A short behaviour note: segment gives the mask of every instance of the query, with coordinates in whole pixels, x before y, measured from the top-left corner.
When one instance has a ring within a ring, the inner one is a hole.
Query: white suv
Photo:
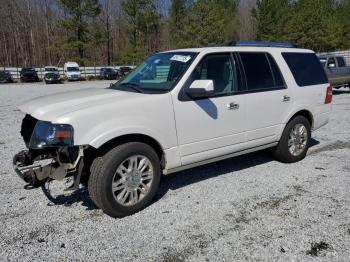
[[[162,174],[168,174],[200,165],[271,147],[277,160],[289,163],[302,160],[307,152],[312,132],[328,122],[331,109],[332,91],[322,67],[314,52],[281,44],[237,43],[227,46],[176,50],[154,54],[122,80],[105,89],[89,89],[37,98],[23,105],[20,109],[27,114],[23,120],[21,133],[28,149],[17,154],[14,158],[15,171],[34,188],[49,180],[62,179],[69,175],[74,177],[73,189],[78,187],[81,178],[88,178],[88,189],[94,203],[112,217],[120,217],[134,213],[148,205],[156,193]],[[49,165],[40,164],[42,159],[53,159]]]

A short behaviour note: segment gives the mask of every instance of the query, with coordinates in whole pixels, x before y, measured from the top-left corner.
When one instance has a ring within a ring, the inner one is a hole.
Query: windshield
[[[171,90],[176,83],[182,76],[192,62],[197,53],[191,52],[170,52],[168,53],[158,53],[151,56],[119,82],[112,86],[112,88],[119,88],[131,86],[143,92],[156,91],[162,92]]]
[[[58,69],[54,68],[45,68],[45,71],[51,72],[54,71],[58,71]]]
[[[32,72],[36,70],[33,68],[22,68],[22,71],[28,72]]]
[[[79,72],[79,68],[77,67],[67,67],[67,71],[70,72]]]

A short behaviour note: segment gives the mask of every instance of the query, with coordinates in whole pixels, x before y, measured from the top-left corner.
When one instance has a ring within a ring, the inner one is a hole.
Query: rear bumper
[[[325,113],[318,114],[314,116],[314,120],[313,131],[314,131],[320,128],[328,123],[330,118],[331,111],[327,111],[329,112],[323,112]]]
[[[39,81],[39,78],[37,77],[22,77],[19,79],[23,82],[35,82]]]

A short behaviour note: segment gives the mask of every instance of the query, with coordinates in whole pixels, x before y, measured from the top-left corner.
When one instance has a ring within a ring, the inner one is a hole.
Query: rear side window
[[[346,65],[344,60],[343,57],[337,57],[336,60],[337,58],[338,67],[345,67]]]
[[[284,83],[279,69],[275,61],[270,54],[265,53],[261,52],[239,52],[245,73],[247,83],[247,87],[248,91],[255,91],[277,89],[284,87]]]
[[[270,63],[271,69],[272,70],[275,82],[275,86],[276,88],[285,87],[284,81],[281,73],[279,68],[274,59],[270,54],[266,54],[268,58]]]
[[[282,53],[282,54],[292,73],[296,82],[300,86],[308,86],[328,83],[328,80],[319,60],[314,53]]]

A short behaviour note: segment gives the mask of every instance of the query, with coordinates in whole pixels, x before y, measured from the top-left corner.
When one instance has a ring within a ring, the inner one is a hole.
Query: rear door
[[[279,68],[271,54],[264,52],[239,52],[238,54],[241,60],[244,69],[247,89],[246,93],[247,113],[247,138],[248,146],[252,147],[267,144],[276,141],[276,137],[286,116],[290,111],[293,99],[291,91],[286,85]]]

